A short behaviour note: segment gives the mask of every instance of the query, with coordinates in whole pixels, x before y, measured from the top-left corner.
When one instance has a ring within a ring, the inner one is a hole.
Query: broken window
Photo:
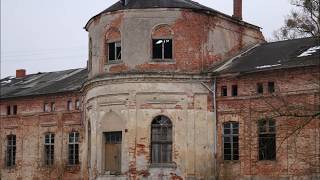
[[[44,152],[45,150],[45,165],[53,165],[54,161],[54,135],[53,133],[49,133],[45,135]]]
[[[227,86],[222,86],[221,89],[221,96],[227,96]]]
[[[153,39],[152,43],[153,45],[153,59],[163,59],[161,60],[168,59],[172,59],[172,39]]]
[[[236,85],[232,85],[232,96],[237,96],[238,94],[238,86]]]
[[[259,94],[263,94],[263,83],[257,83],[257,93]]]
[[[273,82],[268,82],[268,92],[270,93],[274,93],[275,91],[275,83]]]
[[[111,42],[113,43],[108,43],[108,56],[109,61],[112,61],[121,60],[121,42]]]
[[[69,139],[68,154],[69,164],[72,165],[79,164],[79,133],[75,131],[69,134]]]
[[[72,101],[70,100],[68,101],[67,102],[67,110],[70,111],[72,110]]]
[[[164,116],[157,116],[153,121],[151,127],[151,133],[152,131],[151,138],[151,147],[152,157],[151,162],[155,164],[167,163],[171,163],[172,161],[172,125],[171,120]]]
[[[51,112],[54,112],[55,110],[55,102],[51,102]]]
[[[237,122],[227,122],[223,124],[223,152],[224,160],[239,160],[239,123]]]
[[[7,143],[6,160],[6,165],[7,167],[11,167],[15,165],[16,153],[16,135],[8,135],[7,138]]]
[[[263,119],[258,121],[259,141],[259,160],[275,160],[276,158],[276,129],[275,120],[271,119]]]
[[[9,106],[7,106],[7,115],[11,115],[11,107]]]
[[[13,108],[13,115],[17,115],[17,105],[14,105]]]
[[[78,98],[75,102],[75,109],[78,110],[80,109],[80,102]]]
[[[44,112],[49,112],[50,111],[49,108],[49,104],[48,103],[44,103],[44,107],[42,108],[44,108]]]

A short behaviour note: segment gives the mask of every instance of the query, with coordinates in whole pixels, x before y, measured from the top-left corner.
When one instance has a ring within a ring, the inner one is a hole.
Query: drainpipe
[[[214,167],[215,178],[213,179],[216,179],[217,167],[217,158],[216,160],[217,154],[217,116],[216,99],[216,92],[215,94],[216,88],[216,77],[214,77],[213,82],[211,88],[203,82],[200,83],[205,87],[212,93],[213,103],[214,118],[216,123],[215,122],[214,129],[214,140],[213,151]]]

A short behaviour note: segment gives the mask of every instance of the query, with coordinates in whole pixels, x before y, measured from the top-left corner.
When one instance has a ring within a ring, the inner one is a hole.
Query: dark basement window
[[[152,40],[153,50],[153,59],[159,59],[163,60],[168,59],[168,60],[172,59],[172,39],[154,39]]]
[[[259,94],[263,94],[263,83],[257,83],[257,93]]]
[[[227,86],[222,86],[221,89],[221,96],[227,96]]]
[[[270,93],[274,93],[275,91],[275,83],[273,82],[268,82],[268,92]]]
[[[238,86],[236,85],[232,85],[232,96],[237,96],[238,94]]]
[[[121,42],[111,42],[113,43],[108,43],[108,56],[109,58],[108,57],[109,62],[116,61],[122,60],[121,59]]]

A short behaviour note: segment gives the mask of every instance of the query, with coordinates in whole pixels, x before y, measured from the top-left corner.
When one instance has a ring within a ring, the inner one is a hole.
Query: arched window
[[[158,116],[152,121],[151,130],[151,150],[152,156],[151,163],[158,164],[167,163],[171,163],[172,161],[172,124],[169,118],[168,118],[164,116]]]
[[[106,63],[119,63],[117,62],[121,61],[121,34],[118,28],[112,27],[107,31],[107,32],[105,36],[106,41],[105,44],[105,55],[107,60]]]
[[[156,61],[171,60],[173,59],[173,43],[172,41],[173,37],[173,33],[169,25],[168,25],[162,24],[164,25],[159,25],[153,29],[152,36],[152,59]]]

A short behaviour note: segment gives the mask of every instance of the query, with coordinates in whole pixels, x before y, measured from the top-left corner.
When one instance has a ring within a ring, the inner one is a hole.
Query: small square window
[[[275,91],[275,83],[273,82],[268,82],[268,92],[270,93],[274,93]]]
[[[263,83],[257,83],[257,93],[259,94],[263,94]]]
[[[232,96],[237,96],[238,94],[238,86],[236,85],[232,85]]]
[[[121,60],[121,42],[111,42],[113,43],[108,43],[108,56],[109,61],[112,61]]]
[[[221,89],[221,96],[227,96],[227,86],[222,86]]]
[[[154,39],[152,40],[153,48],[153,59],[163,59],[161,60],[168,59],[172,59],[172,39]]]

